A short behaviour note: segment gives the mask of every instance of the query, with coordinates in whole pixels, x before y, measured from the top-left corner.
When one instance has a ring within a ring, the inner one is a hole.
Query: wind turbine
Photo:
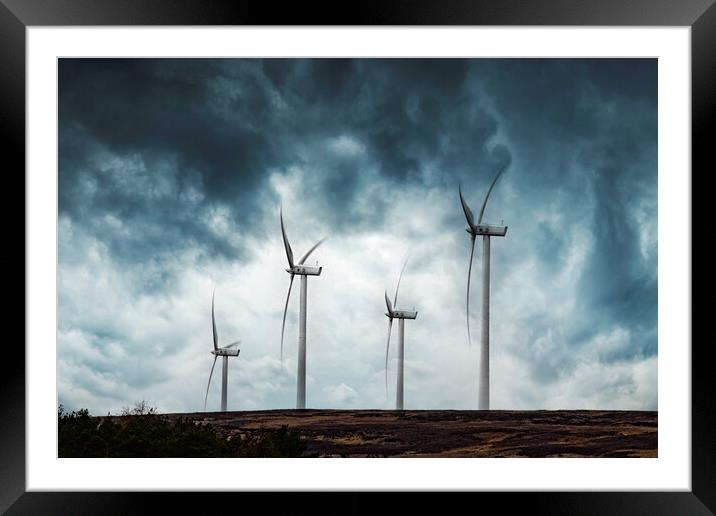
[[[280,216],[282,235],[289,266],[286,270],[290,275],[290,282],[283,315],[281,339],[281,361],[283,361],[283,343],[286,317],[294,276],[298,274],[301,278],[300,289],[300,305],[299,326],[297,380],[297,388],[296,409],[305,409],[306,360],[306,316],[307,294],[307,276],[319,276],[323,268],[318,266],[313,267],[304,265],[305,261],[310,255],[326,238],[320,240],[295,264],[293,258],[293,253],[285,231],[281,209]]]
[[[464,199],[459,186],[459,192],[461,204],[468,224],[467,232],[471,235],[471,250],[468,274],[466,301],[466,315],[468,338],[468,342],[471,343],[469,310],[471,270],[476,236],[483,235],[483,268],[481,335],[481,351],[479,381],[479,394],[478,409],[488,411],[490,407],[489,382],[489,315],[490,267],[490,240],[491,236],[502,237],[506,236],[507,226],[488,225],[482,223],[485,208],[489,197],[498,179],[509,165],[509,161],[498,171],[487,192],[480,211],[477,223],[474,222],[473,214]]]
[[[394,300],[392,305],[386,290],[385,295],[385,300],[388,312],[385,314],[389,319],[386,355],[385,371],[386,393],[387,391],[388,359],[393,319],[398,319],[398,337],[399,341],[398,358],[397,384],[396,391],[396,410],[403,410],[404,404],[404,319],[416,319],[417,315],[417,311],[411,311],[397,310],[397,306],[398,292],[403,273],[407,264],[407,258],[399,276],[395,292]]]
[[[228,370],[228,357],[233,356],[238,357],[240,352],[238,346],[241,341],[234,342],[224,347],[219,347],[219,340],[215,321],[214,306],[215,288],[212,297],[212,319],[213,341],[214,350],[210,352],[214,355],[214,359],[209,378],[205,397],[204,410],[206,412],[206,406],[210,384],[216,362],[219,356],[223,357],[222,369],[221,411],[227,411],[227,392]]]

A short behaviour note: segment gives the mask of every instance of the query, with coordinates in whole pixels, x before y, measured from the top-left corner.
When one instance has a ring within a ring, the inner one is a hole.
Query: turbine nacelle
[[[214,355],[217,356],[235,356],[233,357],[239,356],[240,350],[238,349],[233,349],[219,348],[210,352]]]
[[[391,319],[416,319],[418,312],[416,311],[411,311],[395,310],[390,313],[385,313],[386,316]]]
[[[476,236],[482,235],[485,236],[497,236],[504,237],[506,234],[507,226],[502,226],[483,224],[478,224],[465,230],[470,234]]]
[[[322,266],[308,266],[300,264],[286,269],[286,272],[292,275],[302,275],[309,276],[307,275],[319,276],[322,271]]]

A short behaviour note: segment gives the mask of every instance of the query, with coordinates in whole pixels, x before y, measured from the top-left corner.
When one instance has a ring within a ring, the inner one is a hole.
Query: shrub
[[[244,438],[226,438],[218,434],[212,426],[187,419],[180,419],[173,422],[159,414],[142,400],[133,409],[123,408],[122,416],[92,417],[86,408],[67,413],[61,404],[58,410],[58,457],[299,457],[305,452],[306,446],[299,433],[285,426],[276,430],[262,430]]]

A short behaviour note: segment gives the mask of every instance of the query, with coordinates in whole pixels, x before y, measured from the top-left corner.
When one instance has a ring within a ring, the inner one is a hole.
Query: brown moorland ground
[[[174,414],[166,414],[169,419],[187,418],[210,424],[220,433],[235,437],[266,429],[277,429],[284,425],[299,431],[307,444],[306,455],[316,457],[657,457],[657,411],[594,411],[588,410],[525,411],[410,410],[402,411],[378,410],[279,410]]]

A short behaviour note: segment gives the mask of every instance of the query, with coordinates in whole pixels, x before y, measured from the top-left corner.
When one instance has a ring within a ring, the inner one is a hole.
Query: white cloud
[[[323,387],[322,390],[325,396],[325,400],[333,406],[349,407],[354,404],[358,397],[356,390],[344,383],[340,383],[339,385],[328,385]]]
[[[328,147],[334,152],[339,155],[347,157],[355,157],[365,152],[365,145],[356,139],[347,135],[342,135],[338,137],[328,140]]]
[[[397,305],[418,310],[418,318],[405,324],[405,399],[407,408],[475,408],[477,399],[482,243],[477,241],[470,299],[473,346],[468,348],[465,324],[465,287],[470,245],[457,195],[458,180],[476,213],[502,150],[510,149],[513,163],[492,195],[486,220],[509,225],[507,237],[493,240],[491,254],[491,406],[498,408],[656,408],[656,357],[644,357],[655,332],[648,314],[614,315],[624,302],[633,312],[655,311],[653,298],[645,299],[644,310],[625,296],[650,290],[625,283],[656,273],[656,222],[655,145],[642,129],[656,128],[649,102],[635,108],[626,97],[614,104],[618,83],[599,86],[583,76],[585,63],[565,61],[473,61],[466,77],[458,60],[433,71],[441,74],[437,91],[427,63],[419,74],[409,65],[402,75],[384,62],[355,61],[342,73],[328,62],[294,61],[276,76],[259,60],[141,62],[137,79],[164,81],[160,94],[128,99],[116,81],[104,81],[80,60],[75,74],[67,74],[62,92],[85,91],[88,80],[98,88],[94,96],[64,96],[63,146],[60,176],[58,377],[60,400],[101,414],[146,398],[164,411],[200,410],[212,359],[210,307],[212,289],[217,286],[216,315],[221,343],[242,339],[242,355],[229,361],[230,409],[294,407],[295,397],[298,281],[288,308],[284,363],[279,360],[281,320],[289,278],[278,223],[280,202],[295,256],[300,256],[324,235],[330,238],[310,258],[324,266],[322,276],[308,279],[308,405],[326,407],[392,407],[395,401],[396,327],[391,348],[387,397],[384,382],[386,330],[384,291],[392,292],[405,255],[410,257]],[[209,394],[209,409],[219,408],[219,363]],[[618,236],[637,244],[635,253],[623,257]],[[605,112],[599,88],[616,93]],[[143,110],[145,125],[134,127],[135,103]],[[458,96],[443,98],[447,80]],[[92,106],[117,118],[106,123]],[[192,106],[187,110],[165,110],[166,105]],[[514,81],[527,74],[538,81]]]
[[[162,271],[125,266],[115,261],[105,246],[62,217],[61,228],[59,365],[60,397],[67,405],[86,406],[96,413],[114,412],[143,398],[169,412],[201,410],[211,361],[210,292],[216,284],[216,321],[222,344],[241,338],[241,357],[229,360],[229,409],[292,408],[295,400],[295,366],[299,283],[295,282],[287,320],[283,367],[279,360],[281,318],[289,278],[278,224],[270,238],[245,240],[250,262],[199,262],[191,249],[175,255],[173,262],[162,264],[177,274],[169,289],[144,290],[147,278]],[[321,277],[308,279],[308,406],[387,408],[394,405],[397,326],[393,328],[387,398],[383,381],[387,326],[383,296],[385,288],[392,295],[404,255],[411,254],[397,305],[419,310],[418,318],[405,324],[405,396],[407,408],[475,408],[477,391],[481,245],[476,253],[472,297],[473,348],[466,346],[464,299],[469,240],[460,227],[447,234],[441,228],[456,200],[446,191],[406,188],[388,194],[392,201],[386,216],[390,231],[335,234],[311,257],[325,267]],[[542,271],[529,249],[530,241],[517,231],[531,229],[516,217],[516,228],[493,244],[491,345],[493,408],[654,408],[656,404],[656,358],[611,360],[629,346],[630,332],[617,328],[577,348],[565,336],[570,321],[581,318],[577,285],[587,255],[593,251],[590,233],[582,226],[571,227],[562,266],[551,275]],[[274,176],[273,183],[286,201],[287,228],[295,253],[301,253],[323,234],[321,218],[305,210],[287,183],[302,183],[308,172],[296,168],[289,176]],[[209,396],[208,409],[219,408],[220,366],[218,362]],[[530,326],[536,316],[545,332],[533,335]],[[535,375],[535,366],[544,368],[546,378]]]

